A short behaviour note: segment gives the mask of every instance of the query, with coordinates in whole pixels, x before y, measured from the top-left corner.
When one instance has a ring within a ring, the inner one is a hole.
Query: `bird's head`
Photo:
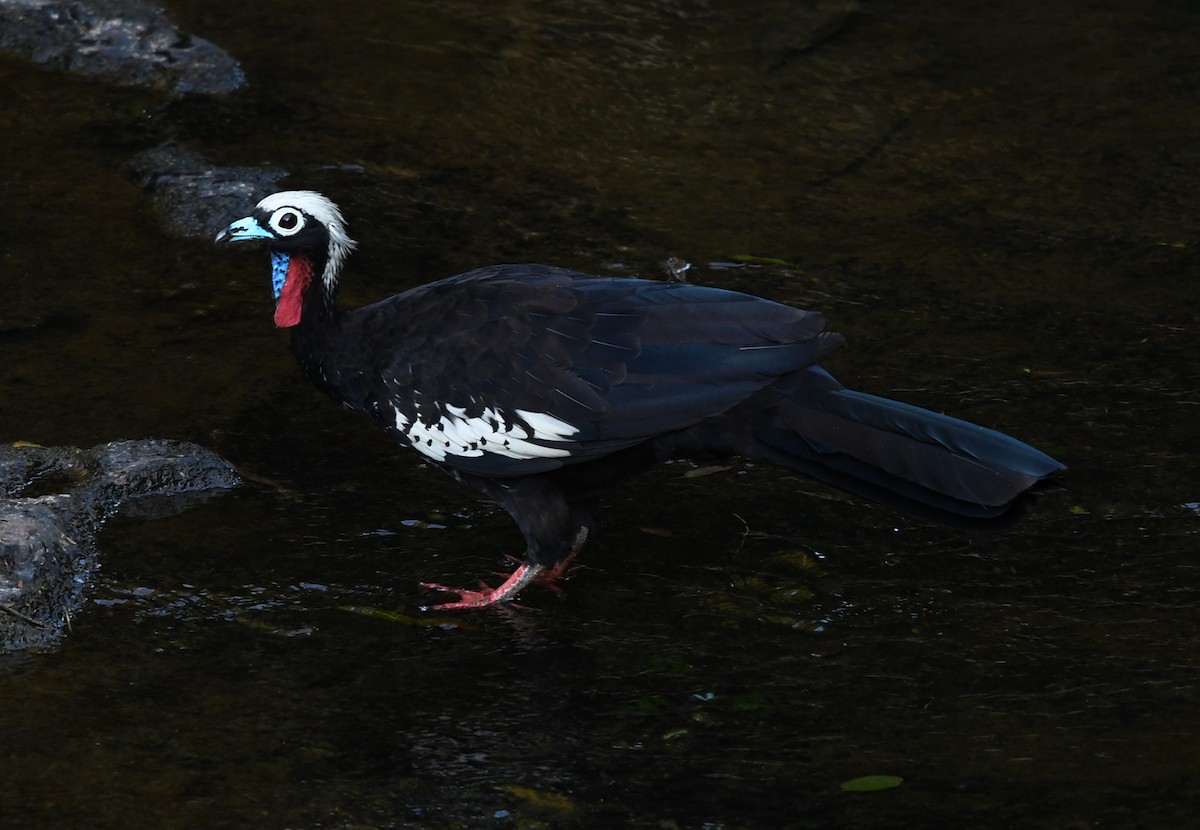
[[[215,239],[216,243],[266,239],[272,255],[272,286],[276,304],[274,319],[278,327],[290,327],[299,323],[305,297],[318,273],[322,297],[326,302],[332,302],[343,262],[356,244],[347,234],[343,218],[337,206],[323,195],[312,191],[284,191],[270,195],[259,202],[251,215],[235,221],[219,232]]]

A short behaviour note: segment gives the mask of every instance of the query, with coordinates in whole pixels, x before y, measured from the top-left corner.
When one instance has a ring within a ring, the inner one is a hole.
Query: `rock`
[[[217,94],[230,92],[244,85],[246,76],[236,61],[220,48],[205,39],[181,32],[160,9],[139,0],[0,0],[0,51],[28,59],[41,66],[105,80],[121,85],[157,88],[179,93]]]
[[[228,223],[230,217],[240,215],[262,198],[278,189],[277,185],[288,174],[276,168],[219,167],[191,150],[178,145],[168,144],[142,152],[130,162],[129,169],[136,180],[152,192],[157,215],[167,229],[177,236],[211,238]]]
[[[118,441],[87,450],[10,445],[0,446],[0,654],[54,643],[83,602],[84,591],[99,560],[94,538],[106,520],[124,506],[152,503],[152,509],[135,511],[143,516],[164,515],[188,507],[198,495],[231,488],[240,482],[229,463],[195,444],[162,440]]]

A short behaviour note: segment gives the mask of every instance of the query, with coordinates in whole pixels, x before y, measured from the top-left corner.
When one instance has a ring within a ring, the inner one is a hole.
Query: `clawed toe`
[[[421,583],[422,587],[443,592],[457,594],[460,600],[425,607],[431,610],[443,611],[484,608],[511,602],[522,588],[539,576],[544,570],[542,566],[521,564],[500,586],[494,589],[483,583],[481,591],[449,587],[438,583]]]

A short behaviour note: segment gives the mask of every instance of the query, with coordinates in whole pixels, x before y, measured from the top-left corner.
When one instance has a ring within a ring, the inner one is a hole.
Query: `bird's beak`
[[[219,243],[259,239],[270,239],[274,236],[262,227],[255,218],[248,216],[233,222],[216,235],[214,242]]]

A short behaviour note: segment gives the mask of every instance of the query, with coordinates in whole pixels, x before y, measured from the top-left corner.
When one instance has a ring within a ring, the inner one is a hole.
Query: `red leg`
[[[572,560],[582,548],[588,536],[588,529],[581,526],[566,558],[550,567],[522,563],[499,587],[493,589],[483,583],[483,592],[466,589],[458,589],[435,583],[421,583],[422,587],[457,594],[461,597],[457,602],[444,603],[425,607],[434,610],[457,610],[483,608],[512,601],[522,589],[535,580],[550,583],[552,588],[560,590],[552,583],[570,573]]]
[[[498,587],[493,589],[483,584],[484,591],[474,591],[467,589],[457,589],[434,583],[421,583],[423,587],[460,595],[459,601],[429,606],[438,611],[483,608],[510,601],[529,583],[538,577],[544,570],[543,566],[522,564]]]
[[[554,564],[539,579],[551,582],[564,578],[574,571],[577,567],[572,563],[582,549],[589,535],[589,529],[585,527],[579,527],[571,548],[566,557]]]

